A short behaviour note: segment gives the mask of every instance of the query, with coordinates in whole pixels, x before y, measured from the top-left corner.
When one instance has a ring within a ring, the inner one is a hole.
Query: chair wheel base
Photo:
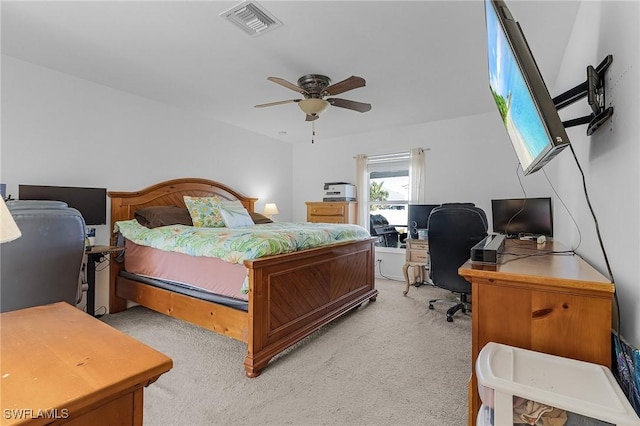
[[[434,308],[433,304],[429,304],[428,307],[430,310],[433,310]]]
[[[446,318],[447,322],[453,322],[453,318],[451,316],[447,316]]]

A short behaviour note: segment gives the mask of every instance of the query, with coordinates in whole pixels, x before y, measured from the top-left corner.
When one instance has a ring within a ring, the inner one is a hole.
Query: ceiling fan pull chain
[[[315,121],[316,120],[312,121],[312,137],[311,141],[313,145],[314,144],[315,136]]]

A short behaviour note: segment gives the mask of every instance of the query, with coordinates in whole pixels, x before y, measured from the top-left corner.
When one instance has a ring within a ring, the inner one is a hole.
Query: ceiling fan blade
[[[324,94],[329,95],[334,95],[342,93],[356,88],[363,87],[367,84],[362,77],[352,76],[344,80],[326,87],[323,91]]]
[[[308,92],[303,89],[300,87],[281,78],[275,77],[269,77],[266,79],[282,86],[290,89],[300,93],[304,95],[308,95]]]
[[[338,98],[329,98],[325,100],[333,106],[354,110],[363,113],[371,110],[371,104],[359,102]]]
[[[289,100],[279,101],[274,102],[256,105],[254,107],[258,108],[267,107],[284,104],[289,103],[298,102],[302,100],[300,99],[293,99]]]
[[[313,121],[318,119],[320,117],[316,114],[307,114],[306,117],[305,121]]]

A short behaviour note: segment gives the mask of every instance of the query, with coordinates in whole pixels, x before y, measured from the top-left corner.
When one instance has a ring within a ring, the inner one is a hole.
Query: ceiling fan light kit
[[[255,105],[256,108],[268,107],[288,103],[298,103],[299,108],[305,113],[305,121],[312,121],[312,143],[314,143],[315,137],[315,121],[324,110],[329,106],[333,106],[357,111],[362,113],[371,110],[371,105],[366,103],[358,102],[340,98],[326,98],[324,97],[334,95],[365,86],[367,82],[361,77],[353,76],[332,85],[330,78],[326,76],[317,74],[308,74],[298,78],[297,85],[278,77],[267,77],[268,80],[304,95],[304,99],[294,99],[272,102],[264,104]]]
[[[303,112],[308,115],[318,115],[324,111],[329,106],[329,102],[323,99],[313,98],[299,100],[298,105]]]
[[[333,106],[357,111],[362,113],[371,110],[371,105],[367,103],[358,102],[340,98],[324,98],[327,96],[331,96],[361,87],[365,87],[366,83],[362,77],[352,76],[335,84],[331,84],[331,79],[327,76],[316,74],[308,74],[298,78],[297,85],[278,77],[267,77],[268,80],[304,95],[304,99],[294,99],[272,102],[264,104],[255,105],[256,108],[268,107],[288,103],[298,103],[299,107],[306,115],[306,121],[312,121],[318,118],[320,114],[329,106]]]

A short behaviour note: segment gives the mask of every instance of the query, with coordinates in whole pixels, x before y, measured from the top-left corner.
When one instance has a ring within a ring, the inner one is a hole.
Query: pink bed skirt
[[[213,293],[247,301],[249,296],[241,293],[242,284],[247,277],[247,269],[242,265],[229,263],[217,258],[196,256],[192,256],[175,252],[168,252],[136,244],[126,239],[125,248],[125,268],[128,272],[152,278],[171,281],[205,290]]]

